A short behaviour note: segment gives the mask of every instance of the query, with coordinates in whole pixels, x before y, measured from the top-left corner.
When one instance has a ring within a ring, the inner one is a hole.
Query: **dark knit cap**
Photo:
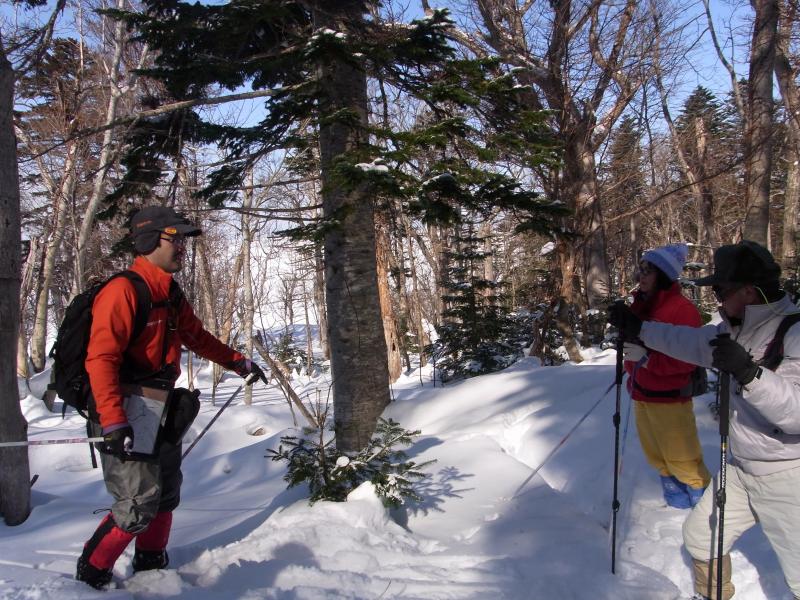
[[[712,275],[697,279],[693,282],[699,286],[706,286],[730,283],[749,284],[759,286],[779,283],[781,269],[767,249],[754,241],[744,240],[736,244],[723,245],[714,252],[714,270]]]

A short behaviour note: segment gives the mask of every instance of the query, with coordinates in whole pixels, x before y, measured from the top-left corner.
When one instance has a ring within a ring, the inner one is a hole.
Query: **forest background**
[[[363,447],[389,398],[389,384],[416,360],[434,360],[443,380],[503,368],[518,358],[524,346],[548,363],[581,360],[578,348],[603,341],[603,306],[632,289],[637,259],[646,248],[679,241],[691,244],[691,274],[703,275],[717,246],[746,238],[768,245],[782,264],[789,288],[797,276],[797,218],[800,189],[800,59],[796,0],[754,0],[750,3],[610,0],[401,2],[242,1],[207,5],[164,2],[26,1],[2,7],[0,75],[0,190],[4,222],[0,230],[1,440],[23,439],[26,430],[11,386],[45,368],[49,345],[71,297],[130,262],[123,240],[130,211],[144,204],[174,205],[203,227],[205,235],[192,241],[180,283],[209,331],[279,371],[283,365],[331,370],[337,444],[347,451]],[[3,448],[0,483],[6,491],[28,477],[27,457]],[[320,325],[325,364],[292,342],[292,324]],[[21,492],[0,493],[0,510],[9,525],[24,519],[29,509]],[[691,291],[701,307],[710,308],[709,300]]]

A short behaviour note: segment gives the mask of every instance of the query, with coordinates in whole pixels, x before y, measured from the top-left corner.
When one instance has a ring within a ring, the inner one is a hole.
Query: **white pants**
[[[759,523],[778,557],[786,582],[796,598],[800,599],[800,508],[800,467],[762,476],[749,475],[736,466],[727,465],[726,500],[724,508],[723,554],[727,554],[738,538],[754,524]],[[697,560],[708,561],[717,550],[717,510],[715,500],[715,493],[718,486],[719,473],[700,501],[683,524],[684,545],[691,556]]]

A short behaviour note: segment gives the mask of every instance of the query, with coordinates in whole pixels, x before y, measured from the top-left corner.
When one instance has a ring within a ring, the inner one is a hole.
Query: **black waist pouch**
[[[167,413],[162,432],[162,440],[173,445],[178,445],[191,426],[199,412],[200,406],[199,396],[201,392],[197,389],[193,391],[183,388],[175,388],[172,392],[168,406]]]

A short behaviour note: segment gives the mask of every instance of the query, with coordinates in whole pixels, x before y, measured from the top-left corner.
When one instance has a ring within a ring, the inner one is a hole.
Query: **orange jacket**
[[[120,372],[123,362],[123,354],[127,354],[146,375],[159,369],[167,320],[167,306],[151,309],[146,327],[139,337],[128,347],[134,324],[137,301],[135,288],[129,279],[118,277],[109,282],[95,298],[92,311],[92,324],[85,365],[101,424],[104,428],[128,422],[122,406],[123,399],[120,387]],[[200,356],[222,365],[244,358],[241,354],[221,342],[203,328],[202,322],[197,318],[188,302],[184,298],[179,305],[176,331],[172,332],[165,362],[173,365],[176,379],[180,371],[181,346],[185,346]],[[152,264],[144,257],[138,256],[129,269],[142,276],[150,290],[153,303],[168,299],[172,275]]]

